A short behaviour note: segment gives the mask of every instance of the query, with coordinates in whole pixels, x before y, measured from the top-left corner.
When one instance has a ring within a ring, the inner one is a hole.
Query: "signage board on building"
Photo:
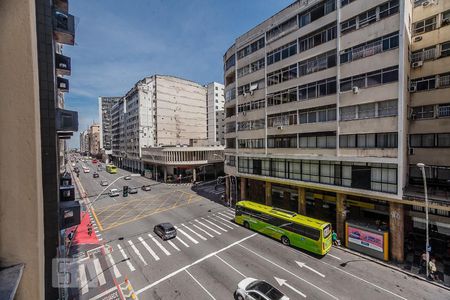
[[[346,238],[345,242],[347,247],[356,251],[385,260],[386,262],[388,259],[388,231],[379,231],[375,229],[355,223],[347,222],[346,225]]]

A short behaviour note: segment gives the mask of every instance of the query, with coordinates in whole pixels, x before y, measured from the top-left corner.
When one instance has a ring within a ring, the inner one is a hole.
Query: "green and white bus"
[[[320,255],[324,255],[329,252],[332,243],[331,238],[331,223],[300,215],[293,212],[264,205],[249,201],[241,201],[236,203],[235,222],[245,227],[256,231],[281,241],[285,245],[291,245]]]

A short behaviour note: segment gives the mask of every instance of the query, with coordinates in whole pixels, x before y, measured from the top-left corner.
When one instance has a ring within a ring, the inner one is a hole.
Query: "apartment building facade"
[[[188,145],[194,140],[206,140],[207,136],[206,121],[206,88],[194,82],[172,76],[155,75],[141,80],[112,107],[112,150],[113,162],[119,166],[140,172],[144,172],[144,164],[142,160],[142,149],[149,147]]]
[[[82,153],[86,153],[86,154],[90,151],[89,146],[90,145],[89,140],[89,129],[85,130],[80,133],[80,139],[79,137],[80,145],[80,152]]]
[[[106,97],[102,96],[98,98],[99,104],[98,106],[99,108],[100,132],[100,149],[105,151],[105,155],[112,155],[112,107],[119,101],[121,97]]]
[[[99,124],[92,124],[89,129],[89,152],[92,156],[96,156],[100,154],[100,149],[101,137],[100,139],[101,133],[101,129]]]
[[[212,82],[206,86],[207,90],[207,135],[208,141],[210,145],[225,145],[224,134],[224,120],[225,116],[224,111],[224,104],[225,100],[224,95],[224,87],[222,83]]]
[[[224,55],[226,164],[225,172],[240,179],[240,198],[264,203],[330,221],[343,241],[346,237],[346,223],[363,221],[384,226],[389,233],[389,258],[399,261],[405,261],[405,242],[421,241],[422,235],[410,237],[411,232],[423,229],[423,195],[409,196],[406,192],[412,184],[422,186],[415,163],[421,162],[434,167],[433,176],[438,177],[443,191],[448,191],[450,183],[447,141],[450,130],[449,120],[445,119],[450,90],[446,84],[450,65],[444,57],[426,62],[419,69],[414,63],[430,46],[445,52],[450,36],[446,20],[450,3],[443,1],[401,1],[328,0],[324,1],[297,1],[237,38]],[[435,215],[436,236],[449,235],[449,195],[431,199],[430,206]],[[426,120],[410,120],[413,111],[420,112],[433,98],[433,117]],[[422,141],[429,142],[433,134],[433,146],[418,146]],[[437,240],[436,245],[445,246]],[[438,85],[439,79],[445,85]],[[412,88],[417,81],[417,89]]]

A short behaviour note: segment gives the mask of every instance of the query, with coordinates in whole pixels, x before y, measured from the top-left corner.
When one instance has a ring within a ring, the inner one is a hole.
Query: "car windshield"
[[[264,294],[270,298],[270,299],[277,300],[281,299],[284,295],[278,290],[274,287],[267,283],[263,281],[255,281],[254,283],[250,284],[247,288],[247,290],[256,290]]]

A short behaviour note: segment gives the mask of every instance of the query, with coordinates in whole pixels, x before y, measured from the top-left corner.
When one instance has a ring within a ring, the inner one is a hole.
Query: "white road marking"
[[[218,219],[214,219],[214,221],[224,226],[229,228],[230,229],[234,229],[233,227],[227,224],[222,221],[219,221]],[[215,217],[217,218],[217,216],[215,215],[211,216],[208,216],[211,218]]]
[[[199,259],[194,262],[183,267],[169,274],[150,284],[146,286],[135,292],[136,295],[138,295],[145,291],[174,276],[185,270],[186,270],[190,267],[198,264],[211,257],[229,249],[230,248],[236,245],[238,245],[244,241],[257,235],[257,233],[255,233],[251,235],[237,241],[216,251],[209,254]]]
[[[146,249],[153,257],[157,262],[160,259],[152,249],[145,241],[142,237],[138,237],[138,239],[141,243]]]
[[[80,282],[81,292],[83,294],[87,293],[89,290],[86,273],[85,270],[85,266],[84,264],[80,264],[78,267],[79,278]]]
[[[104,274],[99,260],[97,259],[99,258],[95,258],[93,261],[96,274],[96,278],[97,278],[99,282],[99,286],[101,286],[105,284],[106,282]]]
[[[225,232],[227,232],[227,230],[215,224],[207,219],[206,219],[202,217],[203,220],[207,222],[216,227]]]
[[[121,276],[121,274],[117,267],[115,262],[110,252],[109,254],[108,252],[107,256],[113,268],[114,274],[116,278],[122,277]]]
[[[231,211],[223,211],[220,213],[222,213],[234,219],[235,218],[235,214],[230,212]]]
[[[214,256],[216,257],[228,266],[239,274],[244,277],[248,277],[246,276],[242,273],[227,262],[217,255]]]
[[[311,267],[307,266],[305,263],[297,261],[295,261],[300,268],[306,268],[315,273],[324,278],[325,276],[325,275],[319,272]]]
[[[185,247],[191,247],[189,245],[180,238],[177,236],[176,235],[175,239],[182,243]]]
[[[200,234],[196,232],[190,228],[186,226],[186,225],[182,223],[181,225],[186,228],[186,229],[190,231],[199,237],[203,240],[204,240],[204,241],[208,239],[206,238]]]
[[[136,254],[141,260],[144,264],[145,265],[147,265],[147,263],[143,257],[140,252],[137,248],[130,239],[129,241],[128,239],[128,242]]]
[[[188,234],[184,231],[176,226],[175,227],[176,229],[184,235],[195,244],[198,244],[198,241],[193,238]]]
[[[284,286],[286,286],[298,294],[304,297],[305,299],[306,297],[306,295],[295,288],[289,284],[288,284],[286,280],[279,278],[274,276],[275,279],[280,286],[286,285]]]
[[[214,296],[197,280],[186,268],[185,272],[200,286],[211,298],[212,299],[216,300]]]
[[[178,251],[181,251],[172,241],[168,240],[167,242],[175,249]]]
[[[117,287],[115,286],[111,288],[89,299],[90,300],[95,300],[103,298],[104,296],[112,292],[117,290]]]
[[[135,269],[133,265],[131,264],[130,259],[131,258],[127,257],[124,251],[120,245],[119,243],[117,246],[122,255],[131,271],[135,271]]]
[[[212,231],[217,234],[220,235],[222,234],[218,231],[199,221],[197,219],[193,220],[207,228],[211,231]]]
[[[190,224],[197,228],[198,229],[206,234],[210,237],[215,237],[209,233],[205,230],[201,228],[197,225],[190,222]]]
[[[337,300],[339,299],[328,292],[310,282],[302,278],[294,273],[279,265],[275,263],[261,255],[250,249],[242,245],[238,245],[241,247],[254,254],[258,257],[266,261],[279,268],[293,276],[302,281],[316,288],[326,294],[330,297]]]
[[[341,258],[338,257],[330,254],[329,252],[328,254],[326,255],[334,258],[340,261],[341,261]]]
[[[156,245],[168,256],[172,254],[157,240],[157,239],[150,234],[148,234],[149,238],[150,236],[151,238]]]
[[[220,219],[229,223],[236,227],[240,227],[240,226],[232,222],[231,221],[217,215],[217,218],[221,218]]]

